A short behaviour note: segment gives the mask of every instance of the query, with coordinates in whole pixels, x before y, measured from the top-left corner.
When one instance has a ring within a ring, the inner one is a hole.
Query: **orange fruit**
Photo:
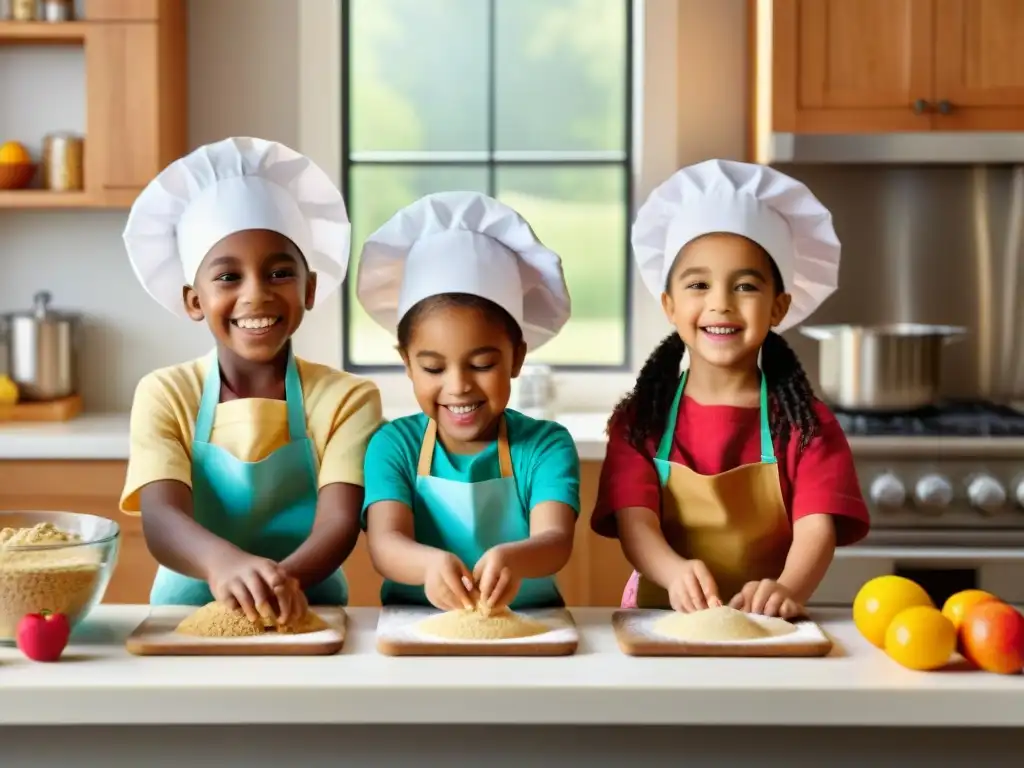
[[[951,595],[944,603],[942,609],[942,614],[952,621],[955,628],[960,629],[964,616],[968,609],[981,602],[999,600],[996,596],[983,590],[969,589]]]
[[[11,141],[0,146],[0,164],[19,164],[31,162],[31,157],[27,149],[21,144],[17,142]]]
[[[1024,617],[1014,607],[999,601],[983,601],[970,608],[965,614],[960,632],[961,651],[966,658],[981,669],[990,672],[1004,674],[1015,674],[1024,670]]]
[[[885,647],[886,633],[890,623],[897,614],[909,608],[923,606],[934,608],[934,604],[924,589],[914,582],[906,578],[892,575],[885,575],[870,580],[861,587],[855,598],[853,606],[853,618],[855,626],[864,638],[877,647],[881,648]]]
[[[915,606],[902,611],[893,618],[886,631],[884,649],[888,656],[906,668],[922,671],[937,669],[947,664],[955,649],[957,634],[952,622],[933,606]]]

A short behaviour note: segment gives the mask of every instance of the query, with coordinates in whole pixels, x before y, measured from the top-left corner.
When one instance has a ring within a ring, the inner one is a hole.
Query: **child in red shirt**
[[[787,617],[798,615],[830,566],[835,547],[856,543],[868,533],[869,521],[846,438],[829,409],[816,398],[798,359],[779,333],[807,318],[836,287],[840,249],[829,214],[805,186],[769,167],[713,159],[681,170],[657,189],[639,212],[632,239],[641,274],[675,328],[646,361],[633,390],[617,407],[609,423],[609,442],[591,527],[599,534],[620,539],[624,553],[635,569],[623,595],[622,607],[660,607],[691,611],[724,604],[750,612]]]

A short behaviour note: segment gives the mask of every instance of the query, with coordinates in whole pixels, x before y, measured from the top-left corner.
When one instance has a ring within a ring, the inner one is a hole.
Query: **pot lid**
[[[50,307],[52,296],[50,292],[43,290],[34,294],[32,309],[9,313],[10,318],[29,318],[40,322],[51,321],[75,321],[81,316],[77,313],[55,310]]]

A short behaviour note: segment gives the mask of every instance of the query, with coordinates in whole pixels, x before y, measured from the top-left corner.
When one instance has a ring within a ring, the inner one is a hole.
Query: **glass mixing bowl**
[[[102,599],[116,565],[121,538],[119,524],[104,517],[68,512],[0,511],[0,643],[14,642],[18,622],[25,614],[46,611],[65,614],[74,629]],[[32,528],[42,523],[48,523],[63,532],[76,535],[81,541],[14,545],[4,543],[3,529]]]

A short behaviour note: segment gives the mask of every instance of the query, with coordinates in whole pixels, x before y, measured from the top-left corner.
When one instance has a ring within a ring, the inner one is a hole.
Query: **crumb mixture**
[[[415,626],[420,632],[443,639],[456,640],[493,640],[523,638],[543,634],[551,630],[545,624],[504,608],[494,608],[488,612],[477,609],[449,611],[424,619]]]
[[[675,612],[657,621],[654,626],[655,632],[678,640],[696,642],[714,642],[763,639],[788,634],[796,631],[796,626],[782,619],[773,617],[760,617],[756,620],[743,612],[727,606],[721,606],[688,613]]]
[[[255,623],[250,621],[240,609],[231,610],[217,602],[211,602],[199,608],[179,623],[175,631],[180,633],[200,637],[223,638],[255,637],[270,632],[276,632],[282,634],[301,634],[320,631],[330,628],[328,624],[316,613],[309,611],[297,622],[284,626],[279,626],[269,619],[263,619]]]

